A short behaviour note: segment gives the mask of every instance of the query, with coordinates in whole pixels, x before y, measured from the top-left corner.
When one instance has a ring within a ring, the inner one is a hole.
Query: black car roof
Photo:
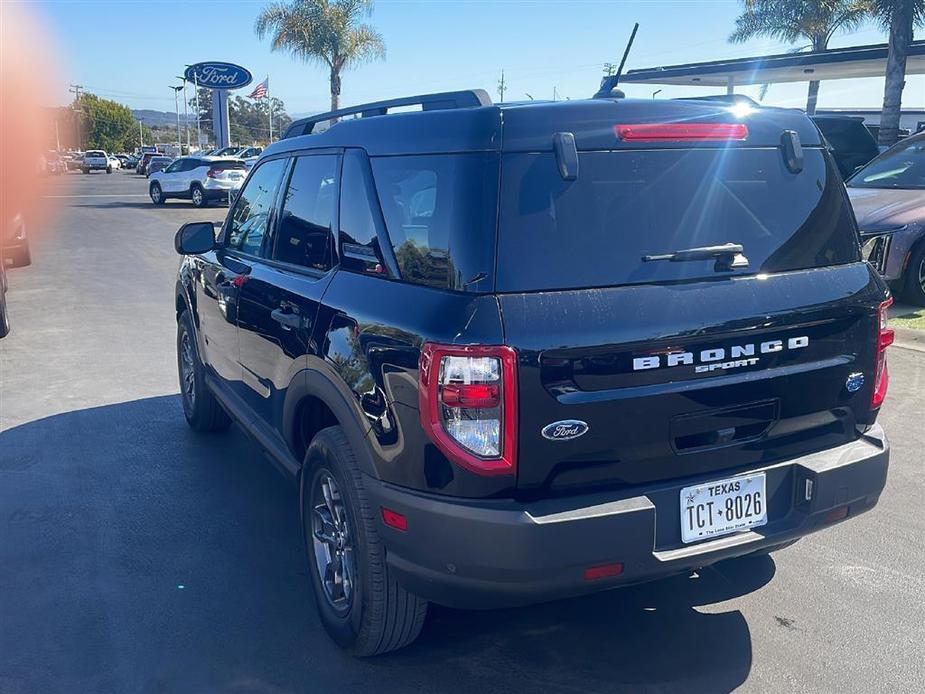
[[[265,149],[263,156],[311,148],[363,147],[370,155],[414,154],[489,151],[548,151],[553,149],[553,135],[558,132],[572,132],[579,150],[619,149],[628,146],[617,138],[614,127],[621,124],[664,123],[746,123],[749,137],[743,142],[729,142],[729,146],[777,146],[785,129],[795,131],[804,146],[821,146],[819,131],[805,114],[795,109],[733,107],[719,102],[604,98],[553,102],[523,102],[512,104],[483,104],[408,112],[389,113],[379,105],[370,112],[364,112],[364,106],[358,106],[348,112],[356,117],[343,119],[326,130],[313,132],[327,113],[297,121],[290,126],[286,138]],[[666,142],[630,144],[635,148],[651,146],[665,148]],[[427,97],[412,97],[402,102]],[[714,141],[703,146],[718,146]],[[311,134],[300,134],[307,129]]]

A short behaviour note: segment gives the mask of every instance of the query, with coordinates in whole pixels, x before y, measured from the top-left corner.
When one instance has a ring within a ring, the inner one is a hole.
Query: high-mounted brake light
[[[741,141],[747,139],[748,135],[747,125],[743,123],[647,123],[645,124],[629,124],[613,126],[617,135],[621,140],[633,142],[667,142],[690,141]]]
[[[485,475],[513,474],[516,469],[516,444],[517,398],[516,353],[508,346],[461,346],[426,343],[421,350],[419,399],[421,423],[427,434],[448,459],[473,472]]]
[[[893,302],[891,298],[880,304],[878,311],[877,344],[875,377],[874,381],[875,385],[871,402],[871,408],[875,409],[881,406],[886,396],[889,382],[889,375],[886,356],[886,348],[892,344],[895,338],[894,330],[888,327],[888,311]]]

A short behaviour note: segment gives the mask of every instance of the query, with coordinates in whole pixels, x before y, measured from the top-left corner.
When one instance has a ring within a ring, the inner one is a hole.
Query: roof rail
[[[420,105],[424,111],[469,108],[473,108],[492,105],[491,97],[484,90],[476,89],[413,96],[369,103],[313,115],[293,122],[286,131],[283,139],[312,133],[316,124],[345,116],[358,114],[363,118],[388,114],[389,109],[407,106]]]

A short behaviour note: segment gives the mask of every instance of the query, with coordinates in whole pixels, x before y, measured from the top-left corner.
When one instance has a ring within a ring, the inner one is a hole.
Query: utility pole
[[[553,102],[556,102],[558,98],[557,87],[558,86],[554,86],[553,91],[553,99],[552,97]]]
[[[175,99],[176,118],[177,128],[177,143],[178,151],[182,156],[182,144],[180,130],[180,121],[178,96],[180,91],[183,90],[183,86],[175,86],[171,85],[170,88],[174,91]]]
[[[56,146],[56,151],[60,151],[60,144],[59,127],[57,115],[56,114],[55,121]]]
[[[187,81],[185,77],[178,76],[177,78],[181,80],[183,84],[184,104],[184,129],[186,136],[187,154],[191,154],[190,141],[190,131],[188,113],[188,100],[186,88]]]
[[[139,123],[140,147],[140,148],[144,148],[143,133],[143,127],[142,122],[139,118],[138,125]]]
[[[505,82],[505,77],[503,67],[501,73],[501,77],[498,86],[498,92],[500,96],[500,102],[503,103],[504,101],[504,95],[507,88]]]
[[[272,144],[273,140],[272,113],[272,101],[270,96],[269,87],[269,81],[267,75],[267,91],[266,96],[269,118],[269,135],[268,144]]]
[[[69,91],[75,94],[75,104],[74,108],[77,151],[81,151],[80,118],[79,114],[83,112],[80,108],[80,93],[84,86],[82,85],[71,84],[69,90]]]

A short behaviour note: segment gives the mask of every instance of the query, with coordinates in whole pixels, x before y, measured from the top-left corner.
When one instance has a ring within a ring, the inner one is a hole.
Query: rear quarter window
[[[371,159],[372,171],[388,233],[403,280],[433,287],[465,291],[489,291],[493,284],[499,158],[496,154],[470,153],[458,154],[380,157]]]

